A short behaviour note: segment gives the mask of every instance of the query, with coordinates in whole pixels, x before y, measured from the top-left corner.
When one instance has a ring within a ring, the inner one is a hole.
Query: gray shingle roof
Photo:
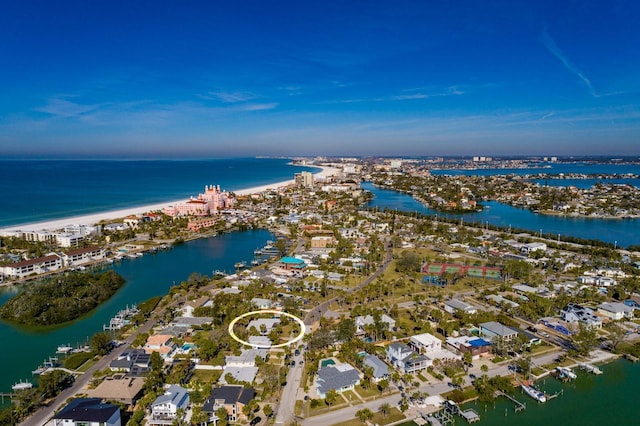
[[[317,387],[320,394],[325,394],[332,389],[336,390],[356,384],[359,380],[359,374],[357,370],[350,366],[343,364],[337,368],[333,365],[320,368],[318,371]],[[345,366],[351,367],[352,368],[345,368]]]

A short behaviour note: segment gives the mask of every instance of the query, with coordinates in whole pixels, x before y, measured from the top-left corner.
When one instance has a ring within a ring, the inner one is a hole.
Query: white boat
[[[66,354],[72,351],[73,349],[73,347],[68,344],[64,345],[61,345],[57,347],[56,353],[62,354]]]
[[[575,378],[576,380],[577,376],[570,368],[566,367],[557,367],[556,369],[570,379],[574,380]]]
[[[26,382],[20,381],[12,386],[12,390],[17,391],[27,389],[29,389],[33,387],[33,385],[31,382],[25,381]]]
[[[541,403],[547,402],[546,401],[546,396],[544,392],[540,391],[537,389],[532,385],[528,385],[523,383],[521,386],[525,393],[534,399]]]

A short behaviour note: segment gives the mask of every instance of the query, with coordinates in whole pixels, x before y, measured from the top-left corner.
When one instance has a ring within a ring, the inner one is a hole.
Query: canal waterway
[[[361,187],[373,193],[374,199],[369,202],[368,207],[420,213],[430,215],[460,219],[465,223],[488,224],[507,228],[528,230],[533,234],[546,234],[556,236],[571,236],[586,239],[593,239],[615,244],[620,248],[640,244],[640,219],[602,219],[545,215],[531,212],[530,210],[517,208],[494,201],[483,202],[484,209],[480,212],[475,212],[455,215],[440,213],[423,205],[411,196],[400,192],[378,188],[370,183],[363,183]]]
[[[69,344],[74,347],[86,344],[93,334],[102,330],[103,325],[120,310],[155,296],[166,294],[173,285],[177,285],[184,281],[193,273],[211,276],[215,270],[233,272],[235,263],[239,261],[252,261],[254,249],[264,246],[267,241],[275,238],[268,230],[252,230],[224,234],[217,236],[189,241],[169,249],[147,254],[135,259],[127,259],[110,266],[126,279],[126,285],[108,301],[83,318],[53,330],[39,331],[20,328],[0,321],[0,342],[3,342],[3,349],[0,353],[0,364],[3,370],[0,376],[0,392],[10,392],[12,385],[21,380],[36,380],[31,372],[50,356],[54,356],[58,345]],[[5,303],[8,299],[19,291],[20,287],[11,287],[0,290],[0,305]]]
[[[503,175],[528,175],[544,173],[549,174],[585,174],[594,175],[633,174],[637,175],[640,174],[640,165],[636,164],[603,164],[595,163],[575,162],[573,163],[541,163],[537,165],[532,165],[528,168],[494,168],[462,169],[434,169],[430,172],[435,175],[455,175],[480,176]]]
[[[637,385],[640,380],[640,364],[633,364],[622,359],[600,367],[605,374],[597,376],[575,369],[578,376],[577,380],[563,384],[551,377],[537,382],[538,387],[551,395],[563,391],[558,397],[549,400],[543,404],[539,404],[530,397],[518,390],[512,394],[518,401],[526,403],[527,409],[514,413],[514,404],[503,397],[497,399],[495,405],[475,402],[466,405],[465,408],[472,408],[479,413],[481,419],[478,424],[482,426],[495,426],[509,424],[516,424],[520,426],[534,426],[547,424],[571,426],[594,425],[614,425],[633,424],[638,414],[637,409],[638,398]],[[465,422],[458,419],[456,423]]]

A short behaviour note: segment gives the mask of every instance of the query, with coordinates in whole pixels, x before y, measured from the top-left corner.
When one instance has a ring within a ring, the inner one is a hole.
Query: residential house
[[[373,326],[375,323],[374,317],[371,315],[367,315],[365,316],[359,316],[355,318],[356,331],[356,335],[362,335],[366,334],[365,328],[368,327]],[[392,318],[385,314],[380,314],[380,321],[386,325],[387,330],[394,331],[396,326],[396,321]]]
[[[501,339],[506,342],[514,340],[517,336],[518,332],[510,327],[494,321],[482,323],[479,325],[480,329],[480,334],[490,340],[497,338]]]
[[[108,377],[104,380],[95,389],[88,391],[88,396],[94,398],[98,398],[111,401],[121,402],[127,405],[133,406],[142,395],[144,383],[145,379],[140,377],[115,377]]]
[[[254,389],[245,387],[238,385],[227,385],[213,388],[209,397],[204,403],[202,408],[203,412],[208,413],[211,420],[217,419],[216,411],[223,406],[227,412],[228,420],[232,422],[238,422],[245,417],[242,412],[242,408],[255,398],[256,393]]]
[[[78,398],[73,400],[68,404],[59,412],[53,416],[53,426],[121,426],[120,406],[103,403],[100,398]]]
[[[408,344],[410,348],[423,355],[427,356],[430,360],[441,359],[459,359],[460,356],[443,347],[440,339],[428,333],[424,333],[422,334],[411,336]]]
[[[463,354],[468,352],[471,353],[472,359],[478,359],[482,354],[491,352],[491,343],[481,338],[473,336],[460,336],[458,337],[447,337],[446,341],[447,345]]]
[[[259,318],[249,322],[247,329],[250,330],[252,327],[263,335],[269,334],[274,327],[280,323],[280,319],[276,318]]]
[[[165,359],[170,357],[177,347],[177,344],[173,341],[173,336],[166,334],[156,334],[148,337],[147,341],[144,347],[145,351],[149,354],[153,352],[157,352]]]
[[[613,320],[630,319],[634,319],[634,310],[636,309],[624,303],[618,302],[605,302],[598,305],[597,312]]]
[[[184,317],[194,317],[194,312],[196,308],[207,306],[213,304],[208,296],[203,296],[199,298],[194,300],[188,301],[184,304],[182,308],[182,312]]]
[[[432,360],[427,357],[416,352],[403,343],[393,343],[386,347],[386,360],[395,367],[402,371],[404,373],[410,373],[422,370],[432,365]]]
[[[465,314],[474,314],[478,312],[476,307],[465,302],[457,299],[452,299],[444,302],[444,310],[450,314],[454,314],[458,312]]]
[[[124,372],[129,376],[137,377],[139,376],[143,376],[150,370],[150,356],[144,349],[131,349],[124,352],[115,359],[109,364],[109,368],[113,371]]]
[[[335,364],[322,367],[318,370],[316,384],[317,393],[323,400],[331,389],[339,393],[348,390],[353,389],[360,381],[360,374],[352,365],[346,364]]]
[[[569,323],[581,323],[590,328],[602,328],[602,320],[596,315],[592,309],[574,303],[570,303],[560,311],[561,319]]]
[[[363,366],[370,367],[372,370],[372,377],[375,382],[378,382],[384,379],[387,379],[389,375],[389,372],[387,364],[376,356],[370,354],[366,354],[363,359]]]
[[[187,410],[189,406],[190,402],[188,390],[177,385],[170,385],[165,391],[165,393],[152,402],[150,407],[151,413],[147,420],[146,424],[152,426],[172,425],[174,421],[179,420],[178,415],[178,410]]]
[[[256,298],[258,297],[251,299],[251,301],[257,308],[258,309],[270,309],[272,308],[272,304],[271,300],[262,298]]]

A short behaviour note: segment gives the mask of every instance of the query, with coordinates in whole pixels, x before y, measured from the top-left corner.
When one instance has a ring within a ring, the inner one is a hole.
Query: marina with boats
[[[115,331],[119,330],[126,325],[130,323],[132,317],[139,313],[139,310],[135,304],[130,307],[128,305],[123,309],[118,312],[115,316],[110,319],[109,324],[103,324],[103,331]]]

